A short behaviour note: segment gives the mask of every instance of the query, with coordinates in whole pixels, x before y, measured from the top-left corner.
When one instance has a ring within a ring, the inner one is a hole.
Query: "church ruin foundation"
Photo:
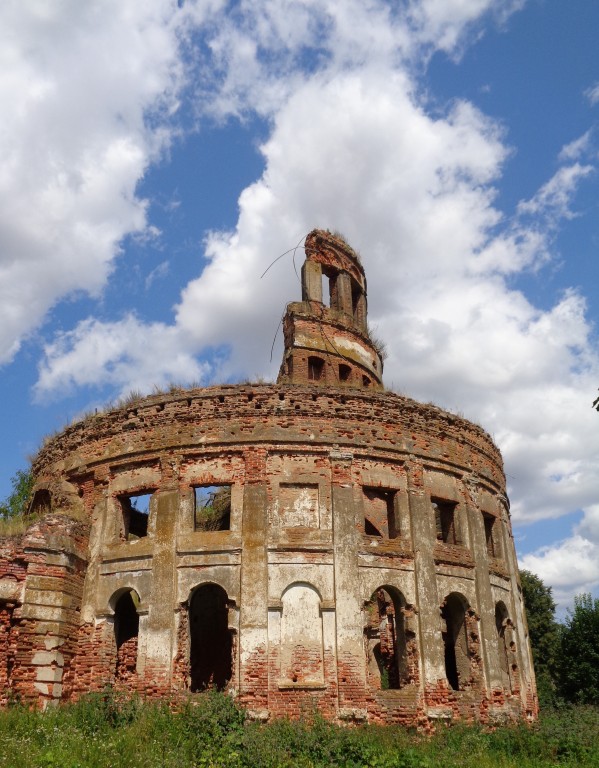
[[[294,716],[313,706],[333,721],[428,725],[459,719],[486,723],[537,716],[538,706],[501,458],[491,438],[479,427],[444,410],[383,390],[381,353],[368,333],[366,279],[359,258],[342,239],[317,229],[306,238],[301,302],[289,303],[284,321],[285,354],[276,384],[213,386],[150,396],[120,408],[89,417],[48,440],[35,460],[34,522],[22,536],[0,538],[0,702],[18,699],[40,707],[110,686],[152,697],[192,693],[213,687],[231,692],[255,719]]]

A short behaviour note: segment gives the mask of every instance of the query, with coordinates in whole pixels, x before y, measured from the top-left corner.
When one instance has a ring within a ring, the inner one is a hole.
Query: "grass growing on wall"
[[[528,768],[547,766],[599,766],[599,708],[581,707],[546,713],[538,724],[496,728],[493,732],[461,725],[441,729],[433,737],[425,737],[397,727],[366,727],[340,728],[311,713],[298,723],[281,720],[265,725],[246,722],[244,714],[226,695],[215,693],[196,695],[173,712],[165,703],[144,703],[139,699],[123,697],[109,692],[87,696],[80,703],[38,713],[17,706],[0,713],[0,765],[12,768],[188,768],[195,766],[238,768],[302,768],[331,766],[385,768],[486,768],[492,766]]]

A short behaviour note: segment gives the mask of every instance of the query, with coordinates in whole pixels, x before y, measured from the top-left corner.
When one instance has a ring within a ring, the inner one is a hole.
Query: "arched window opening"
[[[462,690],[471,676],[470,669],[470,659],[466,621],[466,614],[467,604],[464,598],[457,593],[453,593],[446,598],[441,610],[441,614],[443,622],[442,635],[444,646],[445,665],[446,677],[453,690]]]
[[[318,381],[324,379],[324,369],[325,363],[323,359],[315,356],[309,356],[308,359],[308,379],[312,381]]]
[[[495,610],[495,620],[498,643],[499,658],[503,687],[511,692],[511,686],[510,667],[508,653],[508,637],[506,636],[509,631],[510,622],[506,606],[503,602],[497,602]]]
[[[32,516],[40,517],[51,512],[52,505],[51,502],[51,495],[49,491],[45,489],[41,489],[36,492],[32,500],[29,511]]]
[[[367,656],[369,675],[374,685],[382,690],[398,689],[411,682],[408,660],[408,648],[405,616],[406,602],[402,594],[390,587],[382,587],[375,591],[366,605],[367,619],[366,630]]]
[[[339,364],[339,382],[349,382],[351,375],[351,367],[344,364]]]
[[[114,608],[114,628],[117,653],[115,675],[117,680],[126,680],[136,672],[137,660],[139,625],[139,616],[137,611],[138,599],[136,593],[130,590],[123,593],[118,599]]]
[[[215,584],[205,584],[194,590],[189,607],[190,645],[190,671],[191,677],[190,686],[192,693],[212,688],[222,691],[231,679],[232,673],[232,634],[228,625],[228,596],[223,588]]]
[[[362,382],[364,387],[368,388],[371,384],[371,380],[368,376],[364,375],[362,377]]]

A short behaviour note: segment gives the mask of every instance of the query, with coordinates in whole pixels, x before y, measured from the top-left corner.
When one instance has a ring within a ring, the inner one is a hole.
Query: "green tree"
[[[0,519],[5,519],[17,517],[26,514],[30,500],[34,479],[30,468],[27,470],[18,470],[11,479],[12,492],[4,501],[0,503]]]
[[[574,598],[574,610],[570,611],[562,630],[558,668],[558,684],[560,693],[567,701],[586,704],[599,704],[599,599],[593,599],[590,593],[584,593]]]
[[[555,702],[556,682],[556,670],[560,640],[560,627],[555,618],[555,604],[551,592],[551,587],[545,586],[543,582],[539,577],[527,570],[521,570],[520,574],[524,603],[526,611],[531,645],[537,681],[537,689],[541,706],[548,706]]]

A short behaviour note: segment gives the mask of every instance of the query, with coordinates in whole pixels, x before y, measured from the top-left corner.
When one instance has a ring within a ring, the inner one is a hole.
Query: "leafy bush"
[[[30,469],[28,470],[18,470],[11,479],[12,493],[2,502],[0,502],[0,519],[8,519],[21,516],[26,514],[28,505],[30,501],[34,478]]]
[[[139,715],[143,705],[141,699],[136,696],[131,696],[123,692],[117,692],[108,686],[102,693],[90,693],[85,697],[71,710],[75,724],[85,733],[94,734],[109,728],[116,728],[131,725]]]
[[[558,664],[558,682],[560,693],[567,701],[586,704],[599,704],[599,599],[593,599],[589,593],[578,595],[574,600],[574,609],[567,618],[561,633],[561,643]]]

